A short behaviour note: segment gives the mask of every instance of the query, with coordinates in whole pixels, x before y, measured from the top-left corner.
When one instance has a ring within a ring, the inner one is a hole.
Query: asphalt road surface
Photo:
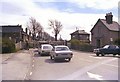
[[[56,62],[52,61],[49,56],[40,56],[37,52],[33,52],[36,50],[28,50],[30,51],[25,51],[15,55],[10,59],[6,60],[7,61],[2,62],[2,79],[5,80],[118,80],[118,68],[119,70],[118,61],[119,57],[118,56],[114,57],[112,55],[101,57],[97,57],[94,53],[90,53],[74,51],[73,52],[74,55],[71,61],[69,62],[62,60],[60,60]]]
[[[89,53],[73,51],[74,56],[70,62],[64,61],[62,60],[55,62],[52,60],[51,60],[49,56],[40,56],[39,54],[35,54],[33,58],[33,68],[30,74],[30,75],[29,79],[34,80],[118,80],[118,57],[114,57],[111,55],[103,57],[98,57],[93,53]]]

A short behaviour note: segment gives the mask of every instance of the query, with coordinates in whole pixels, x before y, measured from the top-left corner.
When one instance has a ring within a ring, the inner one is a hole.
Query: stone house
[[[111,44],[116,40],[119,38],[120,38],[120,26],[117,22],[113,21],[113,16],[111,12],[109,13],[107,13],[105,17],[107,19],[98,19],[98,20],[91,30],[91,44],[95,47],[103,47],[104,45]]]
[[[90,42],[89,38],[90,34],[86,32],[84,31],[86,30],[76,30],[76,31],[70,34],[71,35],[71,39],[75,39],[89,43]]]
[[[4,25],[4,26],[0,26],[1,27],[2,27],[2,38],[6,38],[5,37],[10,39],[14,41],[16,43],[20,42],[22,39],[22,32],[23,30],[21,25]]]
[[[16,43],[19,43],[20,41],[25,42],[25,40],[33,41],[32,40],[31,34],[30,36],[27,32],[24,32],[22,26],[23,25],[2,25],[4,26],[0,26],[2,30],[2,38],[6,37],[7,38],[11,39],[12,40]]]
[[[15,44],[17,48],[17,49],[21,49],[25,47],[24,46],[27,39],[29,42],[32,42],[32,36],[28,34],[26,33],[28,32],[24,32],[22,26],[23,25],[3,25],[1,26],[0,26],[2,34],[1,32],[2,36],[2,38],[8,38],[14,42],[15,42]]]

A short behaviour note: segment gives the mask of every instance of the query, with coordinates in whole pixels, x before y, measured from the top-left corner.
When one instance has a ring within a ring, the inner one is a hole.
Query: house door
[[[98,49],[99,47],[100,49],[100,44],[101,46],[100,42],[101,44],[100,39],[97,39],[96,43],[98,44],[96,45]]]

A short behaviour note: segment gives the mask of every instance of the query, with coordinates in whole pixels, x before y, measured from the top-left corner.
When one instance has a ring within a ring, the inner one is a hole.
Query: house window
[[[75,35],[72,35],[72,38],[75,39]]]
[[[100,39],[98,39],[96,40],[97,46],[97,48],[100,48],[101,44],[101,43]]]
[[[98,34],[101,34],[101,27],[99,25],[98,30]]]
[[[92,36],[94,33],[91,33]]]
[[[79,35],[79,38],[83,37],[81,36],[83,35]]]
[[[89,37],[87,35],[86,39],[89,40]]]
[[[72,38],[75,38],[75,35],[73,35]]]

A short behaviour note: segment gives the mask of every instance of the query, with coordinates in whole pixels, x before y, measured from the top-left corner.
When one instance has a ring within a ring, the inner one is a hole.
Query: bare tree
[[[62,28],[62,25],[60,21],[54,20],[49,20],[50,24],[49,25],[51,29],[52,27],[55,38],[55,41],[57,41],[57,37]]]
[[[43,28],[39,22],[37,22],[35,18],[31,17],[29,20],[28,24],[27,22],[27,27],[29,30],[29,32],[30,30],[33,36],[34,41],[35,39],[36,34],[40,35],[40,33],[42,33]]]

